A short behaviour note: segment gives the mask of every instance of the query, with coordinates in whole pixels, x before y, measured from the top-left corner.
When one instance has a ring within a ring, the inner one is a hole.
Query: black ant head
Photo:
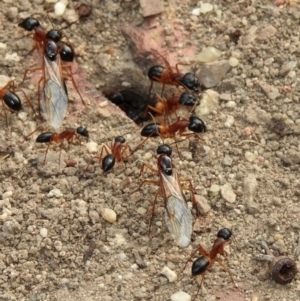
[[[232,235],[232,234],[231,230],[230,230],[226,228],[219,230],[217,234],[218,239],[219,238],[223,238],[225,241],[229,240]]]
[[[45,49],[45,53],[48,58],[50,61],[54,61],[56,59],[57,53],[57,46],[55,42],[50,40],[48,41],[47,41]]]
[[[192,265],[192,275],[195,276],[202,274],[206,270],[210,263],[208,259],[206,257],[202,256],[201,256],[194,261]]]
[[[107,97],[111,102],[117,105],[119,105],[123,103],[124,102],[124,98],[122,94],[120,93],[122,92],[114,92],[110,94]]]
[[[119,136],[115,138],[115,142],[122,143],[122,144],[125,143],[126,140],[125,139],[123,136]]]
[[[154,80],[154,81],[160,78],[165,68],[159,65],[154,65],[156,66],[152,66],[148,71],[148,75],[149,79]]]
[[[46,34],[46,38],[49,40],[56,42],[56,43],[60,41],[62,37],[62,32],[58,30],[53,29],[49,31]]]
[[[102,169],[105,173],[106,172],[112,169],[115,164],[115,159],[114,155],[110,154],[109,154],[105,156],[102,161]]]
[[[193,132],[197,133],[206,132],[206,126],[203,120],[202,120],[196,116],[191,116],[189,119],[190,122],[187,128]]]
[[[157,154],[159,155],[164,154],[170,157],[172,153],[172,148],[170,146],[166,144],[164,144],[160,145],[157,149]]]
[[[28,31],[32,31],[35,28],[40,26],[40,24],[38,20],[34,18],[28,17],[18,24],[18,26],[23,28],[24,29]]]
[[[39,143],[46,143],[51,142],[53,134],[52,132],[45,132],[41,134],[36,138],[36,142]]]
[[[86,128],[81,126],[76,129],[77,134],[81,135],[81,136],[89,138],[89,134]]]
[[[13,111],[18,112],[22,109],[22,106],[21,101],[18,95],[8,90],[7,91],[3,97],[3,100],[5,104],[9,109]]]
[[[180,97],[179,100],[179,104],[182,105],[189,106],[193,106],[197,103],[199,103],[197,97],[193,94],[189,92],[183,92]]]
[[[59,42],[58,40],[57,45],[59,49],[59,53],[62,61],[67,62],[74,62],[75,52],[73,48],[70,44],[60,41]]]
[[[190,90],[192,90],[196,92],[199,92],[199,87],[200,89],[201,85],[198,79],[194,74],[189,72],[190,73],[186,73],[179,81],[182,85]]]

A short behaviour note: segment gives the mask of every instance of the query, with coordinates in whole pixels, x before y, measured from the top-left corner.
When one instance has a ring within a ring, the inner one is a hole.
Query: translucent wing
[[[169,231],[179,247],[183,248],[187,247],[190,243],[192,231],[192,215],[190,210],[181,191],[181,189],[177,175],[176,169],[173,169],[173,176],[168,176],[162,173],[161,172],[161,177],[163,181],[164,194],[166,198],[165,213],[165,220]]]
[[[68,102],[68,98],[66,89],[65,84],[62,77],[60,66],[60,58],[58,54],[55,61],[50,61],[45,55],[44,58],[45,80],[40,102],[41,110],[44,117],[50,126],[54,129],[58,129],[63,122],[66,112]]]

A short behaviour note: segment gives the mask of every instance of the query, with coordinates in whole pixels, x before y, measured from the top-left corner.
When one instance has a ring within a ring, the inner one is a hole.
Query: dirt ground
[[[200,243],[208,248],[212,245],[218,230],[224,227],[231,228],[234,237],[227,249],[228,255],[224,261],[231,271],[238,288],[234,287],[225,271],[216,264],[208,271],[197,300],[211,301],[216,300],[300,300],[300,274],[288,285],[279,285],[269,278],[267,261],[256,261],[254,257],[264,253],[260,243],[265,240],[276,256],[288,255],[299,263],[300,206],[299,202],[300,188],[299,174],[300,154],[300,98],[298,57],[300,53],[299,32],[300,8],[295,1],[278,8],[273,1],[205,1],[215,5],[214,10],[205,14],[193,15],[192,10],[200,6],[201,2],[190,0],[164,0],[165,11],[156,17],[144,19],[137,0],[91,0],[86,2],[93,7],[91,16],[83,22],[73,24],[63,31],[75,48],[78,66],[74,78],[87,105],[83,105],[69,82],[70,100],[67,117],[60,131],[67,127],[85,126],[90,134],[90,139],[99,145],[108,144],[118,135],[124,135],[128,144],[133,148],[141,142],[140,127],[102,96],[101,90],[132,87],[146,96],[150,84],[146,76],[149,66],[155,64],[151,51],[156,49],[167,58],[173,67],[177,62],[189,63],[183,70],[198,72],[203,67],[198,56],[203,48],[213,46],[221,51],[220,61],[227,61],[234,56],[238,64],[227,72],[213,89],[216,93],[218,101],[201,117],[207,125],[207,132],[202,135],[204,142],[193,138],[179,144],[181,159],[175,150],[172,157],[181,177],[192,180],[198,198],[207,212],[198,218],[193,208],[194,228],[191,244],[185,250],[176,246],[166,227],[163,212],[163,201],[159,198],[150,238],[148,228],[156,185],[146,185],[134,193],[143,178],[156,179],[156,175],[150,172],[138,178],[142,161],[155,167],[157,146],[162,142],[159,138],[151,139],[126,162],[126,168],[119,162],[110,173],[103,174],[99,163],[93,164],[86,173],[82,172],[94,154],[88,153],[85,140],[63,147],[59,166],[59,148],[51,147],[44,165],[45,146],[34,143],[39,131],[24,141],[24,137],[41,125],[20,93],[26,114],[7,114],[9,126],[5,125],[5,115],[1,113],[0,148],[1,152],[0,195],[0,300],[170,300],[172,294],[182,290],[194,298],[200,281],[191,276],[190,264],[182,270],[191,253]],[[0,84],[4,86],[8,76],[14,78],[17,84],[21,82],[25,70],[36,63],[36,54],[29,53],[34,43],[17,25],[20,20],[33,14],[48,29],[65,27],[77,18],[74,6],[77,2],[70,2],[63,18],[57,18],[50,11],[48,19],[45,10],[54,6],[41,0],[3,0],[0,4]],[[36,98],[38,74],[34,74],[20,86],[38,110]],[[118,219],[112,225],[102,218],[104,208],[113,209]],[[172,284],[161,272],[166,265],[179,276]],[[75,159],[78,165],[66,167],[66,161]],[[156,84],[154,91],[159,93],[160,85]],[[197,107],[196,114],[202,111]]]

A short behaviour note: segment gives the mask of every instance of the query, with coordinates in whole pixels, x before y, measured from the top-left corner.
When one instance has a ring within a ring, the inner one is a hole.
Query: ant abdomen
[[[194,276],[199,275],[206,271],[206,270],[210,263],[208,259],[206,257],[202,256],[198,258],[193,262],[192,269],[192,275]]]

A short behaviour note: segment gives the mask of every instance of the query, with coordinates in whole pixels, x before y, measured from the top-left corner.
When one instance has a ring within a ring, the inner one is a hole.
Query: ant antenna
[[[154,122],[155,126],[157,124],[156,120],[155,120],[153,115],[149,112],[148,113],[152,118]],[[158,133],[158,129],[156,132],[162,141],[164,145],[164,140],[162,139],[159,132]]]

